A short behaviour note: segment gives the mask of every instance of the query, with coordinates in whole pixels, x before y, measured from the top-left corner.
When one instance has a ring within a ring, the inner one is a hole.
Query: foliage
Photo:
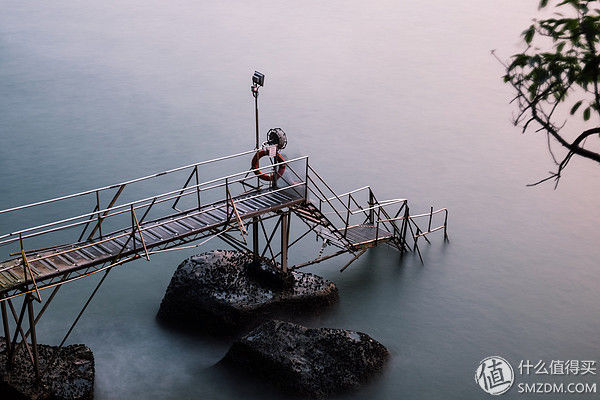
[[[526,50],[513,56],[507,63],[503,63],[506,69],[504,81],[512,86],[517,93],[513,101],[518,105],[518,113],[514,119],[514,123],[521,126],[523,132],[534,129],[547,135],[549,151],[558,169],[535,185],[553,178],[557,185],[563,171],[573,156],[577,155],[600,163],[600,153],[597,149],[600,127],[591,125],[599,123],[600,111],[600,95],[598,84],[600,73],[600,59],[597,48],[600,43],[600,2],[589,0],[564,0],[555,2],[552,18],[536,20],[522,34]],[[561,121],[557,116],[562,110],[568,111],[573,118],[582,118],[590,127],[582,132],[567,132],[565,116]],[[566,155],[559,161],[556,157],[551,145],[557,143],[567,151]],[[540,9],[549,8],[552,1],[541,0],[539,4]]]

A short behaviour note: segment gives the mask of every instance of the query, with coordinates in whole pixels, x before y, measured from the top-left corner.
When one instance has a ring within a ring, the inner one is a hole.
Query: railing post
[[[348,201],[346,217],[345,223],[344,236],[345,237],[346,237],[349,224],[350,212],[351,196],[349,193],[348,197]]]
[[[380,212],[381,208],[378,208],[377,211],[377,220],[376,231],[375,246],[379,245],[378,244],[379,225],[380,223],[381,218],[380,217]]]
[[[271,158],[272,165],[271,167],[272,171],[272,175],[271,188],[273,188],[273,189],[277,188],[277,177],[278,179],[277,172],[278,167],[273,166],[273,164],[277,163],[277,159],[276,157],[272,159]]]
[[[190,174],[187,179],[178,195],[173,204],[171,207],[176,210],[178,210],[176,207],[181,197],[181,196],[187,187],[190,182],[192,178],[195,174],[196,168],[197,170],[197,164]]]
[[[308,158],[306,158],[305,161],[305,183],[305,192],[304,199],[306,203],[308,200]]]
[[[226,212],[227,220],[229,220],[229,200],[230,194],[228,184],[228,178],[225,178],[225,180],[226,186],[225,184],[226,192]]]
[[[374,198],[373,193],[370,187],[369,188],[369,194],[368,205],[370,209],[369,214],[369,220],[372,225],[374,222],[375,213],[374,210]]]
[[[38,301],[41,302],[41,298],[37,284],[27,258],[23,243],[22,234],[19,232],[20,253],[22,258],[23,268],[24,279],[26,283],[27,279],[27,272],[29,272],[30,277],[38,298]]]
[[[22,234],[20,232],[19,234],[19,239],[21,258],[22,256],[23,272],[24,279],[26,282],[27,278],[27,262],[23,244]]]
[[[257,260],[259,256],[259,235],[258,226],[259,222],[258,217],[256,217],[256,216],[252,218],[252,222],[253,242],[253,255],[255,260]]]
[[[282,213],[281,218],[281,263],[283,272],[287,272],[288,268],[288,253],[289,231],[289,226],[290,214],[289,210]]]
[[[198,210],[200,210],[201,206],[200,190],[199,183],[199,176],[198,167],[196,164],[195,168],[195,172],[196,190],[197,194]]]
[[[131,230],[132,228],[131,238],[133,242],[134,252],[136,249],[135,230],[135,222],[134,213],[133,204],[130,205],[131,223]]]
[[[433,206],[431,206],[430,211],[429,221],[428,228],[428,232],[432,231],[431,230],[431,226],[433,213]]]
[[[101,217],[100,214],[100,208],[98,211],[99,219],[99,221],[93,229],[89,236],[88,236],[87,240],[91,240],[98,229],[101,229],[101,226],[105,216],[107,215],[109,211],[105,211]],[[106,208],[107,210],[113,207],[125,187],[125,184],[121,184],[115,195],[113,197],[110,202]]]
[[[410,221],[409,220],[410,217],[408,204],[406,204],[405,212],[404,215],[402,231],[403,244],[408,250],[408,247],[406,243],[406,237],[409,226],[408,225]]]
[[[100,212],[99,212],[101,208],[100,207],[99,191],[97,189],[96,192],[96,207],[98,211],[97,216],[97,221],[100,238],[102,238],[103,237],[101,223]]]
[[[447,224],[448,212],[449,211],[445,210],[444,231],[444,240],[448,240],[447,229]]]

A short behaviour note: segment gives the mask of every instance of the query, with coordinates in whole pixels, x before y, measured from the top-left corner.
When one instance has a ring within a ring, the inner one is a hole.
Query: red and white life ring
[[[262,180],[268,181],[272,181],[282,176],[285,170],[285,164],[280,164],[277,168],[277,173],[266,173],[262,172],[259,168],[259,160],[264,156],[269,154],[269,149],[260,149],[254,156],[251,164],[255,174]],[[277,152],[275,157],[276,163],[282,163],[286,161],[281,154]]]

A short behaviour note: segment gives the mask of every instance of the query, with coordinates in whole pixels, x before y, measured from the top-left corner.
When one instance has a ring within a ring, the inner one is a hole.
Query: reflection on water
[[[475,368],[483,357],[498,354],[508,359],[599,359],[600,297],[596,283],[600,279],[598,238],[600,169],[579,159],[566,174],[557,192],[549,185],[531,189],[524,187],[552,168],[541,137],[520,135],[510,123],[510,91],[500,83],[501,68],[488,52],[492,49],[507,57],[517,50],[518,36],[535,12],[536,2],[482,4],[473,0],[421,2],[259,2],[143,2],[133,0],[116,4],[57,2],[50,4],[4,1],[0,18],[0,162],[1,208],[17,205],[244,150],[254,145],[253,102],[248,86],[254,68],[267,74],[260,101],[262,130],[281,125],[289,136],[288,156],[310,155],[311,164],[340,192],[370,184],[381,199],[399,197],[411,198],[416,210],[427,210],[430,205],[450,207],[450,244],[438,240],[423,249],[425,266],[412,256],[400,263],[396,252],[383,248],[370,251],[341,275],[335,259],[309,269],[337,282],[342,297],[339,306],[322,316],[304,321],[307,325],[349,328],[366,332],[388,346],[393,356],[384,376],[358,393],[342,398],[482,398],[473,378]],[[154,315],[174,269],[191,251],[156,255],[150,263],[137,262],[113,271],[70,339],[90,345],[96,357],[98,399],[127,398],[277,398],[277,393],[218,373],[212,368],[226,351],[229,343],[175,333],[158,325]],[[64,287],[40,328],[46,342],[58,341],[77,309],[73,299],[83,299],[91,290],[97,278]],[[291,255],[296,261],[313,255],[314,248],[306,244]],[[518,398],[513,390],[505,398]]]

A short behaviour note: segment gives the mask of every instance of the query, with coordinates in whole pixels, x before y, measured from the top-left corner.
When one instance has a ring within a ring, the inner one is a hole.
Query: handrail
[[[89,220],[83,220],[75,223],[64,225],[32,234],[23,236],[24,239],[43,235],[43,234],[55,232],[78,226],[85,224]],[[158,201],[155,200],[163,195],[157,195],[156,197],[144,199],[143,201],[152,199],[152,201],[134,207],[135,210],[142,208],[151,206],[155,204],[160,204],[178,197],[179,196],[170,196]],[[123,209],[113,213],[107,214],[102,218],[105,220],[111,217],[123,214],[129,213],[129,209],[124,207]],[[218,185],[214,185],[201,190],[207,190],[225,186],[223,183]],[[8,240],[0,241],[0,245],[4,245],[11,242],[16,241],[16,239],[10,239]],[[213,206],[219,202],[218,201],[204,205],[207,207]],[[195,192],[191,191],[182,196],[187,196],[192,194]],[[211,211],[217,208],[213,207],[204,211]],[[50,224],[58,224],[66,221],[59,221]],[[39,229],[45,226],[39,226],[30,229]],[[242,181],[239,179],[232,182],[235,183]],[[296,186],[298,185],[293,185],[285,188],[285,189]],[[70,219],[77,219],[80,217],[73,217]],[[263,193],[259,196],[265,195]],[[118,206],[113,209],[119,208]],[[304,182],[300,183],[304,185]],[[6,237],[7,235],[2,236]]]
[[[390,205],[408,201],[408,199],[392,199],[395,201],[387,200],[377,204],[372,207],[367,208],[363,208],[351,209],[350,211],[351,215],[354,215],[362,213],[372,210]],[[334,211],[330,211],[332,212],[328,212],[322,213],[325,215],[330,215],[334,213]],[[384,222],[389,221],[385,219],[380,221],[380,222]],[[390,218],[389,222],[390,221],[395,220]]]
[[[435,215],[443,211],[447,214],[448,214],[448,209],[446,208],[441,208],[430,213],[426,213],[408,216],[408,219],[411,219],[423,217],[427,217],[431,215]],[[384,222],[400,220],[407,219],[406,217],[395,217],[397,218],[392,218],[380,220],[380,222]]]
[[[113,211],[139,204],[140,203],[182,192],[181,188],[178,189],[126,203],[119,205],[64,219],[32,227],[1,235],[0,234],[0,239],[2,239],[35,230],[57,225],[63,223],[71,222],[80,219],[98,215],[105,212]],[[222,177],[206,181],[196,185],[189,186],[183,190],[191,191],[185,195],[195,193],[194,189],[207,190],[212,188],[202,188],[203,186],[230,178],[246,174],[260,170],[259,168],[239,172]],[[273,166],[281,165],[305,159],[308,159],[308,156],[303,156],[273,164]],[[4,241],[0,241],[0,244],[8,243],[16,240],[16,238]],[[73,226],[85,223],[88,221],[83,221]],[[251,179],[254,177],[249,177],[246,179]],[[38,235],[31,235],[28,237],[36,236]],[[105,219],[109,217],[107,216],[102,218]],[[213,161],[212,159],[207,162]]]
[[[405,199],[397,198],[399,199],[384,200],[386,201],[379,202],[373,206],[368,208],[361,209],[352,211],[353,210],[350,210],[351,214],[359,214],[363,212],[380,208],[390,205],[408,201],[409,200]]]
[[[319,202],[319,210],[324,216],[329,215],[336,214],[343,226],[335,229],[345,238],[350,226],[356,226],[350,224],[350,217],[358,214],[362,214],[366,217],[365,222],[368,221],[375,226],[375,242],[379,241],[380,231],[380,225],[382,225],[396,236],[401,237],[404,230],[404,226],[398,227],[386,210],[386,207],[396,204],[403,203],[395,214],[396,217],[404,208],[408,209],[408,200],[403,198],[392,199],[379,202],[374,195],[370,186],[361,187],[339,195],[334,191],[312,167],[308,166],[313,175],[326,189],[321,190],[316,180],[310,177],[307,181],[313,185],[307,185],[307,189],[316,196]],[[368,206],[364,207],[357,200],[353,194],[364,190],[368,190]],[[324,202],[331,207],[331,211],[325,211],[321,208]],[[329,197],[324,195],[323,190],[328,190],[335,196]],[[381,214],[389,219],[389,223],[381,220]],[[342,207],[336,206],[330,202],[337,200]],[[354,204],[357,208],[355,209],[351,208]],[[341,213],[345,214],[345,217],[340,214]],[[347,201],[341,200],[347,198]],[[320,194],[316,193],[316,189]],[[338,226],[337,222],[334,226]],[[315,190],[311,187],[314,186]]]
[[[341,199],[335,192],[323,179],[309,164],[309,170],[318,178],[320,182],[324,184],[327,189],[333,194],[334,194],[334,198],[338,200],[342,205],[343,207],[347,209],[346,205],[344,203]],[[330,204],[331,204],[329,199],[325,198],[326,201]],[[314,179],[313,182],[314,184]]]
[[[340,219],[344,220],[343,218],[337,210],[330,201],[326,198],[325,197],[325,201],[332,207],[333,211],[337,214]],[[319,187],[315,185],[315,187],[321,194],[324,198],[324,195]],[[315,184],[314,180],[309,176],[307,180],[307,182],[309,181]],[[321,200],[320,197],[319,199]]]
[[[72,194],[58,197],[11,208],[0,210],[0,214],[2,214],[14,211],[37,206],[68,199],[82,196],[93,193],[97,191],[102,191],[116,188],[123,185],[127,185],[154,178],[183,170],[189,168],[238,157],[252,153],[256,151],[256,149],[243,152],[200,162],[168,170],[123,182]]]
[[[31,260],[32,262],[37,261],[64,254],[72,252],[78,249],[85,248],[95,245],[104,243],[113,239],[132,235],[128,232],[124,232],[107,238],[99,241],[89,243],[81,246],[77,248],[68,248],[62,251],[57,253],[53,253],[42,256],[36,258]],[[173,219],[168,222],[177,221],[191,215],[193,216],[202,214],[216,209],[219,207],[215,207],[208,209],[199,211],[195,213]],[[305,184],[305,182],[300,182],[288,187],[276,189],[271,192],[270,193],[275,193],[292,187],[296,187]],[[145,227],[138,230],[139,232],[143,232],[152,228],[156,226],[161,226],[161,224],[158,224]],[[248,197],[245,199],[253,199],[270,194],[268,193],[263,193]],[[131,209],[126,212],[130,212],[135,209]]]
[[[410,227],[410,222],[414,225],[417,230],[415,234],[413,231],[411,226],[411,232],[415,241],[415,248],[417,245],[417,241],[419,237],[422,237],[429,242],[426,235],[444,229],[444,239],[447,240],[448,238],[447,232],[448,208],[442,208],[434,211],[432,206],[430,213],[417,214],[412,216],[406,215],[401,217],[389,218],[382,220],[377,221],[378,225],[381,221],[382,223],[389,222],[395,225],[395,221],[404,220],[403,224],[408,224]],[[444,211],[444,223],[438,227],[432,228],[431,226],[434,214],[435,215],[440,213]],[[429,217],[428,227],[426,231],[421,230],[414,220],[415,218]]]
[[[325,196],[316,184],[313,178],[309,180],[314,184],[316,189],[321,193],[321,197],[317,194],[309,187],[309,190],[316,195],[320,202],[327,202],[333,211],[322,213],[326,215],[336,214],[344,224],[343,232],[346,232],[349,226],[349,216],[363,213],[367,218],[371,218],[370,212],[377,210],[378,218],[381,211],[389,218],[389,216],[383,207],[399,203],[407,204],[407,199],[392,199],[380,202],[376,200],[371,190],[370,186],[366,186],[352,190],[343,194],[339,195],[327,184],[313,168],[309,166],[310,170],[318,179],[334,196],[330,197]],[[363,208],[352,195],[352,194],[369,189],[369,207]],[[341,214],[339,210],[330,202],[335,199],[341,204],[341,208],[346,215],[345,219]],[[391,220],[391,229],[396,232],[398,228]],[[351,209],[351,201],[359,208],[357,209]],[[348,196],[348,205],[342,199],[342,198]],[[379,229],[379,221],[376,225],[377,232]]]
[[[362,187],[339,195],[328,198],[328,200],[331,200],[336,198],[336,197],[340,198],[366,189],[370,189],[370,186],[367,185],[367,186]]]

